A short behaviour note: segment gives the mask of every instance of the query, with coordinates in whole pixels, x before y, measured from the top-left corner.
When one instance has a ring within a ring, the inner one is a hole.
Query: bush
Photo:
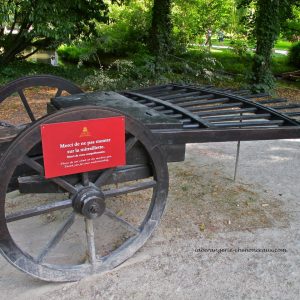
[[[300,42],[293,44],[290,49],[288,59],[289,57],[289,63],[292,65],[300,68]]]
[[[63,60],[75,63],[77,64],[81,55],[86,54],[84,53],[88,52],[88,48],[80,48],[74,45],[69,46],[65,45],[61,45],[57,50],[57,53]]]
[[[81,68],[79,71],[77,67],[78,66],[69,64],[65,66],[61,65],[57,67],[54,67],[49,64],[42,63],[38,63],[26,61],[17,61],[4,66],[5,67],[0,66],[0,86],[4,86],[6,84],[10,81],[14,80],[23,76],[43,74],[50,74],[62,77],[70,80],[79,85],[81,85],[87,76],[91,75],[94,71],[90,68]]]
[[[170,55],[166,58],[156,58],[148,53],[142,51],[130,57],[130,59],[120,59],[116,60],[107,67],[100,66],[93,74],[87,77],[84,82],[84,86],[93,90],[99,89],[104,90],[121,90],[143,86],[163,84],[170,82],[174,82],[191,83],[197,81],[203,80],[211,82],[218,79],[219,75],[214,72],[221,67],[215,58],[211,57],[209,52],[201,51],[200,55],[194,56],[187,53],[181,56]]]
[[[75,63],[77,64],[79,61],[81,56],[84,55],[89,52],[89,49],[86,47],[79,47],[75,45],[69,45],[71,46],[63,45],[58,48],[57,52],[59,56],[62,60],[70,62]]]
[[[130,85],[131,78],[130,74],[134,68],[133,62],[129,60],[116,60],[105,69],[102,65],[96,70],[94,70],[94,74],[86,77],[83,85],[89,89],[95,90],[99,89],[104,90],[111,90],[126,89],[128,85]]]
[[[230,43],[232,50],[235,54],[241,57],[244,57],[248,55],[248,47],[249,49],[247,42],[242,40],[232,40]]]
[[[58,54],[61,59],[69,62],[96,66],[97,68],[108,67],[112,64],[115,59],[123,59],[134,54],[145,50],[148,37],[148,29],[150,25],[151,17],[150,5],[144,5],[141,1],[132,1],[126,6],[122,6],[115,4],[110,6],[110,20],[109,24],[100,23],[96,23],[96,31],[89,41],[78,40],[76,44],[68,46],[64,45],[59,47]]]

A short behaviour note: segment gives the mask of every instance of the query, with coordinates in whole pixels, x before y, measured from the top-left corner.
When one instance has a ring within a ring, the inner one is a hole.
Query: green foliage
[[[224,72],[232,74],[234,78],[243,82],[251,76],[251,70],[253,62],[253,58],[254,54],[250,52],[245,56],[240,56],[235,53],[230,49],[213,49],[210,54],[223,67]],[[295,70],[296,68],[288,64],[288,60],[286,55],[276,54],[272,54],[271,69],[273,74],[279,74]],[[199,50],[194,49],[190,50],[196,58]],[[217,70],[222,68],[216,67]]]
[[[251,87],[253,92],[268,92],[272,90],[274,88],[275,84],[275,79],[272,72],[270,67],[270,63],[266,63],[266,57],[261,55],[255,54],[253,60],[253,69],[252,67],[253,72],[250,77]]]
[[[174,81],[179,82],[193,82],[203,80],[211,82],[217,79],[219,79],[214,70],[221,68],[216,59],[212,57],[207,51],[201,51],[195,55],[188,53],[180,57],[169,55],[164,58],[158,58],[145,52],[141,52],[134,55],[129,59],[117,60],[105,68],[101,65],[94,73],[86,78],[83,84],[90,89],[113,90],[133,88],[153,84],[161,84]]]
[[[150,81],[161,82],[159,76],[154,79],[153,73],[150,71],[143,65],[138,66],[134,64],[133,60],[127,60],[124,59],[120,60],[116,60],[105,69],[102,65],[84,80],[84,86],[89,89],[96,90],[98,89],[103,90],[117,90],[138,87],[142,85],[147,85]],[[152,71],[155,67],[153,64]]]
[[[264,92],[265,91],[269,91],[273,89],[275,85],[275,79],[271,71],[271,60],[272,50],[275,42],[279,34],[280,30],[281,7],[280,0],[257,0],[257,9],[255,21],[256,52],[253,61],[252,74],[250,78],[251,83],[254,91]]]
[[[173,34],[182,45],[190,43],[195,43],[199,37],[202,37],[208,29],[212,29],[213,33],[220,29],[228,31],[233,21],[232,17],[233,15],[233,7],[235,7],[235,0],[198,0],[186,1],[174,0],[172,15],[172,20],[174,27]]]
[[[173,46],[171,42],[171,34],[173,25],[171,19],[171,0],[154,0],[153,3],[151,21],[151,26],[149,32],[149,36],[148,47],[151,53],[157,56],[164,56],[173,51]]]
[[[244,78],[250,71],[251,69],[252,56],[250,54],[246,56],[240,56],[233,52],[232,50],[228,49],[225,49],[221,50],[214,50],[211,52],[211,56],[215,58],[222,66],[225,72],[236,75],[243,75]]]
[[[290,41],[295,41],[299,40],[300,36],[300,4],[298,0],[298,4],[294,3],[290,8],[290,12],[288,16],[283,20],[281,31],[283,36],[284,37]]]
[[[251,80],[253,87],[256,91],[268,91],[274,88],[275,83],[275,79],[273,76],[271,66],[272,49],[277,38],[278,38],[282,24],[288,19],[294,17],[293,11],[293,7],[299,3],[295,0],[256,0],[257,10],[255,22],[255,32],[257,44],[256,49],[256,53],[254,57],[253,68],[253,72]]]
[[[0,87],[8,82],[23,76],[31,75],[46,74],[51,74],[63,77],[75,82],[81,86],[85,78],[90,75],[93,74],[93,70],[90,68],[82,68],[78,70],[77,66],[69,64],[65,66],[54,67],[49,64],[39,63],[34,63],[26,61],[16,61],[0,67]]]
[[[296,10],[300,7],[299,2],[298,0],[280,0],[279,3],[280,10],[279,15],[282,23],[287,20],[295,17],[295,8]],[[239,3],[238,6],[241,7],[245,8],[246,7],[256,7],[259,0],[238,0]],[[271,2],[276,1],[274,0]]]
[[[0,0],[0,50],[0,61],[3,64],[15,59],[26,49],[30,47],[35,49],[56,48],[60,43],[79,38],[83,38],[90,35],[95,29],[95,20],[100,21],[107,21],[108,6],[104,1],[90,0],[63,1],[57,0],[50,1],[42,0],[37,1],[25,0],[22,1],[16,0],[9,1],[5,0]],[[8,32],[5,32],[4,28],[8,28]],[[13,33],[16,29],[18,34]]]
[[[278,75],[282,74],[282,73],[294,71],[296,70],[296,66],[292,65],[290,65],[288,57],[285,55],[277,54],[273,54],[272,56],[272,60],[271,69],[273,74]]]
[[[101,65],[106,67],[112,63],[117,58],[124,58],[135,53],[142,51],[146,48],[146,44],[148,36],[148,32],[150,25],[150,15],[151,6],[149,1],[139,0],[131,0],[126,6],[122,5],[112,4],[110,6],[110,11],[108,15],[110,22],[106,23],[96,22],[96,30],[93,36],[90,40],[86,41],[79,40],[72,44],[60,47],[58,53],[63,60],[74,62],[76,63],[94,65],[98,67]]]
[[[193,49],[183,55],[180,60],[181,68],[187,74],[204,79],[208,82],[212,82],[219,79],[219,75],[216,71],[223,69],[222,64],[212,54],[212,53],[205,49]]]
[[[119,57],[123,57],[130,53],[135,53],[141,50],[140,49],[145,47],[148,37],[148,30],[150,26],[151,8],[149,1],[132,0],[125,6],[111,5],[109,14],[110,22],[109,24],[97,23],[97,39],[92,41],[96,46],[99,55],[104,54],[111,54]]]
[[[78,65],[69,67],[74,73],[79,74],[92,64],[96,69],[95,73],[88,73],[84,81],[91,89],[100,88],[117,89],[125,87],[170,81],[188,81],[199,80],[214,81],[217,77],[216,72],[223,68],[217,61],[221,61],[226,73],[242,74],[244,78],[251,68],[251,62],[254,62],[251,76],[251,80],[257,90],[271,89],[274,83],[272,72],[277,73],[287,69],[286,61],[283,56],[272,56],[272,47],[282,29],[281,39],[296,38],[295,31],[291,34],[285,26],[299,22],[299,7],[296,0],[194,0],[188,1],[172,0],[140,0],[116,1],[102,0],[48,1],[42,0],[34,1],[0,0],[0,58],[11,52],[7,57],[18,57],[21,50],[29,45],[35,48],[55,47],[63,40],[63,44],[58,51],[60,58]],[[212,49],[211,55],[199,47],[187,52],[189,44],[203,43],[203,36],[210,28],[214,35],[221,30],[226,34],[226,40],[220,45],[229,45],[230,49],[223,51]],[[21,29],[21,40],[15,41],[16,35],[4,34],[3,25],[8,27]],[[35,66],[35,72],[68,72],[60,68],[52,68],[48,70]],[[6,77],[13,77],[14,72],[11,64],[2,74]],[[275,46],[286,50],[290,45],[288,41],[280,41]],[[254,42],[257,42],[257,52],[255,57],[247,48],[254,48]],[[147,48],[150,34],[152,42],[152,55]],[[252,44],[245,40],[245,34],[252,34]],[[157,15],[153,18],[152,9],[156,5]],[[14,18],[14,12],[18,3],[17,18]],[[18,72],[23,72],[17,65],[13,64]],[[127,5],[119,5],[111,2],[123,2]],[[247,15],[247,22],[243,21]]]
[[[299,68],[300,68],[300,42],[293,44],[292,47],[290,49],[288,59],[289,57],[289,62],[290,64]]]
[[[71,62],[77,64],[82,56],[89,52],[89,48],[85,47],[78,47],[74,45],[69,45],[71,46],[65,45],[61,45],[57,50],[59,57],[65,61]]]
[[[247,42],[245,40],[241,40],[237,39],[236,40],[232,40],[230,43],[230,48],[231,46],[232,50],[236,55],[241,56],[245,56],[249,55],[248,51],[249,47]]]
[[[292,42],[285,40],[280,39],[276,41],[274,48],[280,50],[289,50],[290,48],[293,44]]]

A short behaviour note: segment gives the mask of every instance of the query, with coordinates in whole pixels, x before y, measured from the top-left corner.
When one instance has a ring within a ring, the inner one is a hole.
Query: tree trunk
[[[154,0],[152,11],[152,21],[150,30],[149,35],[149,48],[151,52],[157,56],[164,56],[170,52],[172,48],[171,41],[171,32],[172,28],[171,17],[171,0]]]
[[[2,42],[3,40],[3,47],[4,51],[3,52],[1,56],[0,54],[0,65],[3,66],[7,65],[8,63],[13,61],[16,60],[16,56],[26,49],[30,44],[31,43],[31,39],[26,38],[25,34],[26,34],[28,30],[32,23],[27,21],[28,18],[26,17],[21,24],[20,29],[19,29],[17,34],[13,34],[13,30],[15,26],[16,22],[16,20],[15,19],[13,23],[9,33],[8,34],[4,36],[4,33],[1,37]],[[15,18],[17,18],[17,16],[15,13]]]
[[[4,50],[2,55],[0,55],[0,65],[3,66],[7,65],[8,63],[13,61],[16,60],[16,56],[26,49],[29,45],[30,41],[28,42],[24,37],[20,36],[19,35],[18,39],[14,39],[13,42],[6,42],[8,43],[4,46]]]
[[[271,90],[274,86],[274,78],[271,71],[271,67],[272,49],[280,31],[280,0],[257,0],[257,12],[255,32],[257,44],[256,45],[256,53],[254,57],[253,69],[253,75],[252,82],[256,90],[265,91]]]

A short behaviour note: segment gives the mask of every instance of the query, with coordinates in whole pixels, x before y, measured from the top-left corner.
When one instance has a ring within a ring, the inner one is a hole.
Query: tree
[[[172,30],[171,13],[171,0],[154,0],[152,10],[152,14],[151,27],[149,33],[149,48],[151,52],[157,56],[164,56],[169,53],[172,47],[171,44],[171,34]]]
[[[248,6],[254,3],[256,5],[255,9],[254,22],[253,21],[254,27],[253,34],[256,41],[256,51],[253,62],[252,74],[252,78],[251,82],[255,90],[262,91],[267,91],[273,89],[275,81],[271,69],[272,50],[281,30],[282,26],[286,21],[288,19],[293,17],[293,6],[299,6],[298,0],[242,0],[240,6]]]
[[[252,82],[257,90],[264,91],[268,90],[273,88],[274,84],[274,78],[271,71],[271,59],[272,51],[275,42],[279,34],[280,30],[280,0],[258,0],[257,3],[256,21],[255,25],[256,45],[256,52],[254,57],[253,68],[253,75]]]
[[[172,18],[173,18],[174,32],[177,38],[186,43],[195,43],[198,36],[203,36],[210,28],[215,33],[218,29],[225,31],[228,29],[232,20],[232,8],[234,5],[235,0],[192,0],[188,1],[174,0],[174,6]]]
[[[283,37],[291,41],[300,41],[300,3],[299,1],[298,5],[294,4],[292,8],[292,12],[283,22],[281,32],[282,37]]]
[[[70,41],[76,38],[88,36],[94,29],[94,20],[103,21],[107,20],[108,5],[102,0],[54,0],[50,1],[46,0],[0,0],[0,65],[4,65],[13,60],[25,58],[32,54],[40,49],[53,48],[63,42]],[[23,50],[32,48],[33,50],[28,56],[22,56]]]

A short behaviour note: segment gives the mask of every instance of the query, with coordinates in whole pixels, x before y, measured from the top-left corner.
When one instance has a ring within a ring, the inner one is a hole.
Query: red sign
[[[54,123],[41,125],[42,146],[44,159],[45,177],[48,178],[55,177],[101,169],[124,165],[126,160],[125,145],[125,117],[115,117],[68,122]]]

